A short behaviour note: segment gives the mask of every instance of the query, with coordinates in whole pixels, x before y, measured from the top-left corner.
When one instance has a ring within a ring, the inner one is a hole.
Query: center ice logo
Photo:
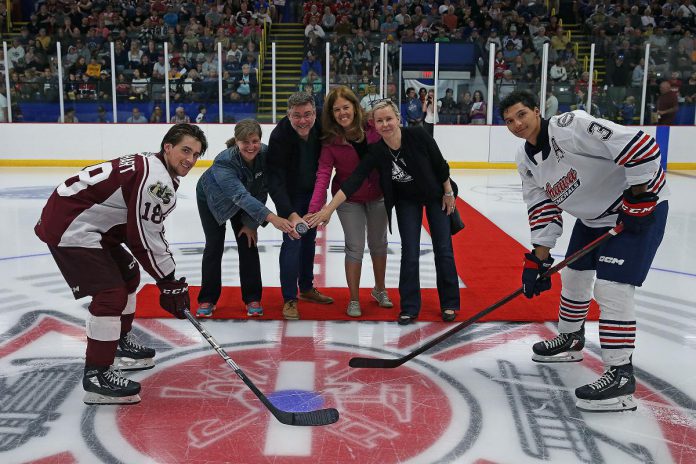
[[[468,413],[464,399],[459,405],[456,421],[449,397],[466,389],[457,383],[451,385],[432,375],[424,375],[422,368],[404,367],[391,371],[358,370],[348,367],[348,359],[355,353],[307,346],[298,350],[313,350],[310,358],[288,359],[287,346],[264,349],[243,347],[231,353],[250,379],[279,408],[290,411],[304,411],[327,407],[339,408],[341,416],[337,424],[321,427],[291,427],[279,424],[233,371],[214,354],[192,358],[188,356],[175,365],[160,365],[144,382],[139,414],[117,414],[116,419],[121,432],[134,448],[158,461],[165,455],[170,462],[219,461],[241,463],[267,462],[270,458],[274,463],[296,462],[300,456],[311,462],[393,462],[419,456],[433,447],[446,429],[456,430],[462,441],[477,436],[471,429],[470,418],[479,416],[480,412]],[[421,440],[404,439],[414,430],[432,430],[432,435],[424,434]],[[460,442],[456,452],[467,450]],[[448,451],[437,448],[437,454]],[[164,429],[168,439],[162,440]]]

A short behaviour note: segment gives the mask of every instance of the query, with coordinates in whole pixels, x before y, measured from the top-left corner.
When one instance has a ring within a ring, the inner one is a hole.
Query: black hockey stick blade
[[[293,412],[281,410],[271,403],[269,399],[259,390],[240,368],[236,373],[277,419],[280,422],[287,425],[300,426],[320,426],[329,425],[336,422],[339,418],[339,412],[334,408],[330,408],[304,412]]]
[[[505,297],[494,304],[476,314],[444,333],[423,345],[419,348],[405,356],[395,359],[374,358],[354,357],[349,360],[349,366],[356,368],[394,368],[398,367],[458,332],[469,326],[491,312],[515,298],[523,292],[521,287],[513,293]]]
[[[349,366],[355,368],[394,368],[398,367],[458,332],[471,325],[496,309],[514,299],[524,292],[521,286],[517,290],[510,294],[444,333],[423,345],[412,352],[400,358],[394,359],[356,357],[349,359]],[[607,240],[614,236],[619,234],[623,229],[623,224],[619,224],[563,260],[548,270],[543,277],[549,277],[566,267],[588,253]]]
[[[299,412],[284,411],[276,407],[256,386],[246,375],[241,369],[229,356],[206,329],[193,317],[188,309],[184,309],[184,315],[189,321],[232,369],[255,395],[273,415],[278,421],[284,424],[294,426],[321,426],[333,424],[339,419],[339,412],[334,408],[329,408],[311,411]]]

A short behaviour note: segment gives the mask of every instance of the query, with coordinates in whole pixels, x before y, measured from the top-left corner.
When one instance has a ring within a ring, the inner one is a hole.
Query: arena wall
[[[0,166],[33,166],[84,165],[97,160],[104,160],[139,151],[157,151],[161,140],[169,125],[165,124],[70,124],[28,123],[24,124],[0,124]],[[443,154],[454,168],[513,168],[514,156],[521,142],[503,126],[458,126],[444,125],[435,127],[435,137]],[[669,169],[696,169],[696,151],[692,145],[696,137],[696,127],[692,126],[651,126],[641,128],[646,132],[657,137]],[[202,126],[209,140],[209,154],[199,163],[204,166],[209,164],[214,156],[225,147],[224,142],[232,136],[234,125],[207,124]],[[274,125],[263,124],[263,141],[267,142]]]

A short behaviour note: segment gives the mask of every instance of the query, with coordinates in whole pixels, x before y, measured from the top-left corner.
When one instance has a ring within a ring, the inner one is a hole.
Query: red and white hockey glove
[[[655,194],[651,192],[645,192],[633,194],[630,187],[624,191],[623,200],[619,208],[618,222],[623,223],[625,231],[638,234],[643,232],[651,224],[655,221],[654,213],[659,197]]]
[[[188,285],[185,281],[185,276],[177,280],[163,280],[157,283],[160,292],[160,303],[161,307],[179,319],[185,319],[184,310],[190,309],[190,298],[188,289]]]

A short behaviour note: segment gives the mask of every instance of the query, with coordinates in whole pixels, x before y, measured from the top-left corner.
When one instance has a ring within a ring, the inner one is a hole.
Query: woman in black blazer
[[[453,321],[460,306],[458,279],[453,252],[449,215],[455,211],[456,185],[449,177],[449,167],[433,138],[421,127],[400,128],[401,115],[397,107],[391,100],[379,101],[373,108],[372,116],[382,140],[369,146],[368,152],[354,172],[342,185],[331,201],[318,212],[308,217],[308,223],[313,227],[327,223],[335,209],[355,192],[373,169],[378,169],[391,231],[391,211],[395,208],[402,244],[401,269],[399,283],[401,307],[398,323],[402,325],[410,324],[417,318],[421,304],[419,275],[420,235],[424,206],[429,224],[435,258],[437,285],[443,321]]]

